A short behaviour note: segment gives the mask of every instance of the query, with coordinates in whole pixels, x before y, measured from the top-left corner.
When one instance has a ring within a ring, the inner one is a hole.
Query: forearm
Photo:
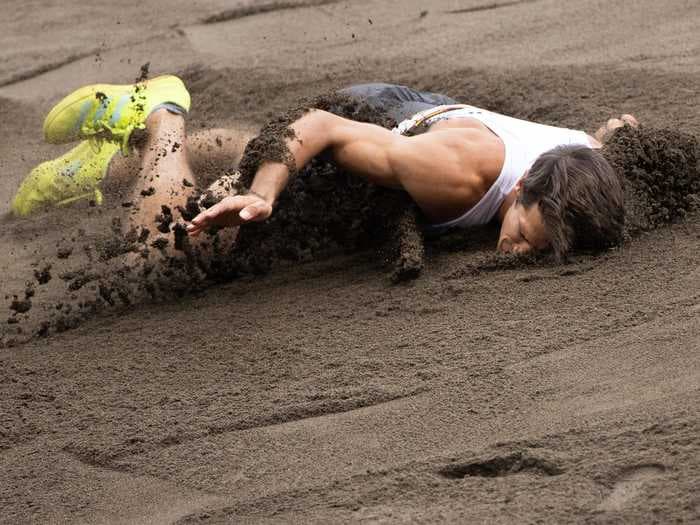
[[[302,168],[315,156],[332,145],[334,120],[340,118],[326,112],[318,110],[311,110],[304,115],[290,126],[295,136],[286,139],[286,146],[289,152],[293,165],[297,170]],[[289,181],[289,168],[284,162],[266,161],[260,165],[250,188],[251,192],[263,197],[268,203],[273,204]]]

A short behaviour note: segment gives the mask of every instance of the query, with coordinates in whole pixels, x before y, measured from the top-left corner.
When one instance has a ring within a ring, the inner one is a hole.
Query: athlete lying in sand
[[[321,110],[308,111],[290,126],[294,134],[285,141],[297,169],[326,149],[340,166],[378,185],[405,190],[419,206],[429,223],[427,230],[436,232],[488,223],[494,218],[502,222],[497,249],[503,253],[551,249],[558,257],[571,250],[584,235],[587,245],[610,245],[620,240],[624,217],[621,181],[597,150],[608,133],[625,124],[638,125],[631,114],[611,119],[592,136],[579,131],[527,122],[456,102],[448,97],[388,84],[371,84],[350,87],[342,92],[385,111],[400,124],[393,130],[346,119]],[[210,160],[231,168],[240,160],[242,147],[252,135],[229,130],[209,130],[186,137],[184,117],[190,106],[190,96],[181,81],[171,75],[129,86],[99,85],[84,87],[63,99],[48,115],[43,128],[47,142],[56,143],[86,140],[60,158],[40,165],[25,179],[11,205],[16,215],[27,215],[44,206],[65,204],[86,197],[101,201],[100,182],[131,185],[131,225],[151,228],[163,205],[176,210],[195,189],[194,169]],[[289,181],[289,167],[283,162],[263,162],[246,195],[230,195],[194,218],[186,228],[192,238],[213,225],[231,227],[266,219],[273,213],[276,200]],[[135,129],[146,129],[146,140],[130,153],[130,136]]]

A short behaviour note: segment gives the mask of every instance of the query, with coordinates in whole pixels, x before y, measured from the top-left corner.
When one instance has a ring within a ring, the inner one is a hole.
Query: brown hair
[[[619,243],[623,236],[624,216],[623,191],[620,179],[605,158],[597,151],[585,146],[575,145],[557,147],[541,155],[535,162],[523,180],[518,202],[527,207],[538,203],[555,257],[560,258],[573,248],[600,249]]]

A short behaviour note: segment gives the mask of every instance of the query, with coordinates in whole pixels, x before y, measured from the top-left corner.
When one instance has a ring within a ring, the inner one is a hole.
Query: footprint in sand
[[[621,510],[640,493],[644,484],[650,480],[661,476],[666,470],[664,466],[659,464],[647,464],[628,468],[622,471],[611,493],[603,500],[599,506],[599,510],[608,511],[614,511]]]
[[[536,475],[555,476],[561,474],[565,471],[553,462],[539,457],[533,456],[527,452],[515,452],[507,455],[499,455],[480,460],[467,463],[455,463],[438,470],[439,474],[449,479],[463,479],[467,477],[501,477],[521,473],[527,473]]]

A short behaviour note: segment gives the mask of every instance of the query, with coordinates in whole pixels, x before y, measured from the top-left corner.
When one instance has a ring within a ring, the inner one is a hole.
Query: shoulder
[[[436,147],[443,148],[448,148],[456,152],[468,152],[473,153],[486,143],[500,140],[496,136],[471,127],[443,127],[412,137],[406,137],[408,143],[422,143]]]
[[[434,139],[444,144],[456,157],[462,167],[471,166],[478,172],[500,170],[505,159],[505,146],[500,137],[486,128],[472,127],[456,127],[431,131],[425,135],[433,135]]]
[[[399,160],[404,159],[415,160],[418,156],[422,160],[443,166],[454,163],[469,163],[478,156],[479,148],[479,139],[471,130],[463,129],[445,129],[433,132],[433,131],[413,136],[399,136],[392,148],[392,156]]]
[[[410,137],[404,137],[393,146],[389,155],[389,161],[394,171],[400,175],[433,178],[441,184],[446,184],[456,190],[458,186],[463,190],[471,193],[475,187],[481,187],[493,169],[500,170],[502,157],[497,149],[484,145],[478,134],[466,129],[446,129]]]

